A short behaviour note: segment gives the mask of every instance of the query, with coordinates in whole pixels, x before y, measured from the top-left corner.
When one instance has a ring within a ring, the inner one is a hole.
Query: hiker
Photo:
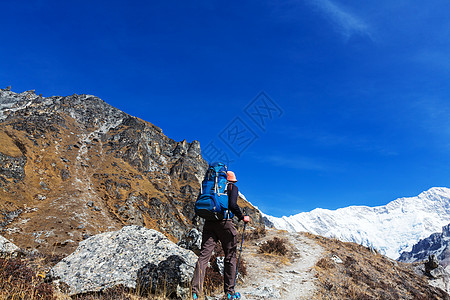
[[[240,298],[239,292],[235,294],[234,288],[236,272],[237,233],[229,213],[226,213],[224,220],[206,220],[203,228],[201,249],[194,273],[192,284],[193,300],[198,299],[198,295],[202,294],[205,272],[207,266],[212,253],[218,240],[220,240],[225,255],[224,262],[224,291],[227,299],[236,299]],[[238,195],[238,188],[235,184],[237,181],[234,172],[228,170],[227,175],[227,182],[228,208],[240,221],[242,220],[246,223],[250,222],[250,217],[243,215],[237,203]]]

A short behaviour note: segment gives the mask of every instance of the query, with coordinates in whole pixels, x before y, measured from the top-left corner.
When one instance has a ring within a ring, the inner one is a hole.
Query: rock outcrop
[[[20,250],[21,249],[6,239],[4,237],[0,236],[0,255],[12,255],[19,252]]]
[[[166,291],[166,296],[173,298],[180,297],[184,299],[187,295],[197,258],[193,252],[179,247],[157,231],[134,225],[124,227],[118,231],[99,234],[81,242],[75,252],[62,260],[48,273],[47,280],[52,281],[70,295],[80,294],[90,292],[98,292],[119,285],[134,289],[138,288],[142,293],[160,287]]]
[[[429,255],[428,259],[424,263],[416,264],[414,268],[416,273],[423,276],[426,276],[430,285],[441,289],[450,294],[450,274],[447,269],[442,266],[435,255]]]

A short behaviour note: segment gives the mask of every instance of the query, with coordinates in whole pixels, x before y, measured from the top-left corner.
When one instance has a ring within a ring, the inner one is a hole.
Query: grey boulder
[[[12,255],[19,252],[20,250],[20,248],[5,238],[1,236],[0,237],[0,254],[3,255]]]
[[[163,285],[166,296],[173,298],[183,298],[187,296],[197,257],[193,252],[182,248],[173,243],[160,232],[140,226],[133,225],[124,227],[118,231],[99,234],[82,241],[74,252],[56,265],[47,275],[47,279],[54,282],[56,286],[63,286],[69,295],[81,294],[91,292],[99,292],[112,287],[120,285],[141,291],[155,290],[159,285]]]

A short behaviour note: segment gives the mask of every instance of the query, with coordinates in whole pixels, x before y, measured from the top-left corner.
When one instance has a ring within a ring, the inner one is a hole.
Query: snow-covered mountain
[[[311,211],[297,214],[292,216],[279,218],[267,215],[263,216],[276,228],[294,232],[304,231],[328,237],[335,237],[343,241],[350,241],[374,248],[391,258],[397,259],[403,251],[410,251],[414,244],[433,233],[440,232],[442,227],[450,223],[450,188],[436,187],[428,190],[415,197],[399,198],[383,206],[374,207],[362,206],[353,206],[332,210],[318,208]]]

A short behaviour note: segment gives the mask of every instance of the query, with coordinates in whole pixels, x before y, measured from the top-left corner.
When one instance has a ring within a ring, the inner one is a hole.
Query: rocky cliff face
[[[416,244],[413,246],[411,251],[402,253],[398,260],[405,262],[413,262],[424,261],[428,259],[430,255],[435,255],[442,266],[446,267],[450,265],[450,224],[442,227],[442,232],[438,233],[432,233],[429,237],[422,239]]]
[[[97,97],[89,95],[74,95],[66,97],[41,97],[30,91],[19,94],[3,89],[0,94],[0,233],[20,247],[43,252],[53,252],[67,254],[73,251],[81,240],[98,233],[120,229],[125,225],[138,225],[159,230],[175,242],[192,226],[193,207],[207,164],[202,157],[199,142],[177,142],[165,136],[161,129],[147,122],[129,115],[109,105]],[[241,200],[240,205],[249,206],[254,220],[259,221],[259,212]]]

